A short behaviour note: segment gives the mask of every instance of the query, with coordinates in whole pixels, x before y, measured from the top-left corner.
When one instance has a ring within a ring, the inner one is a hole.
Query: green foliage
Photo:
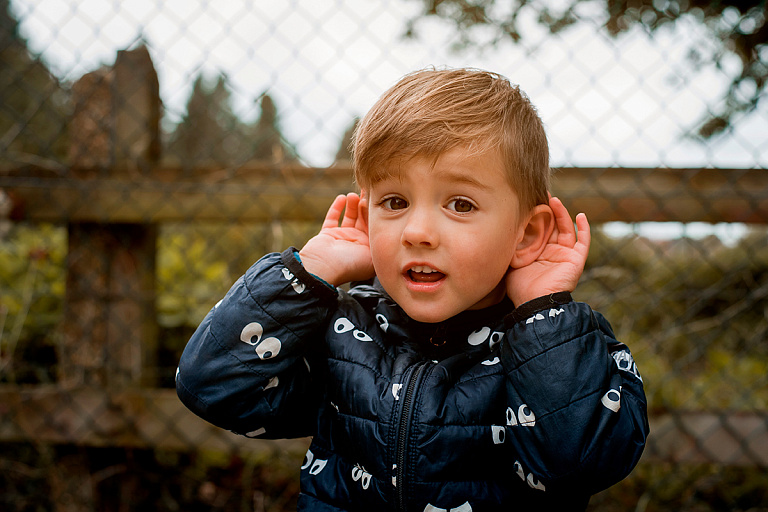
[[[760,512],[768,510],[768,481],[764,469],[745,467],[725,467],[714,465],[689,465],[662,463],[646,463],[642,460],[630,477],[609,489],[593,497],[590,502],[588,512],[624,512],[634,510],[648,512]]]
[[[47,224],[32,226],[13,224],[4,236],[0,237],[0,319],[0,382],[28,382],[49,381],[53,379],[51,363],[55,360],[56,329],[61,317],[65,283],[66,234],[63,229]]]
[[[158,319],[161,327],[196,326],[233,283],[261,256],[271,251],[279,251],[291,245],[301,245],[320,228],[312,223],[286,223],[271,225],[246,225],[234,223],[226,225],[186,225],[180,224],[163,226],[158,243],[157,297]]]
[[[240,512],[244,511],[281,512],[295,511],[299,491],[298,470],[303,454],[273,452],[260,459],[244,459],[232,453],[191,452],[187,453],[138,449],[90,448],[64,445],[56,446],[5,443],[0,446],[0,510],[11,512],[59,510],[63,504],[83,510],[116,511],[146,511],[166,510]]]
[[[650,407],[656,410],[685,409],[718,409],[763,410],[768,402],[768,347],[765,343],[768,333],[768,251],[765,247],[765,228],[756,229],[732,248],[713,237],[702,240],[682,239],[664,242],[655,242],[639,237],[612,239],[595,230],[588,266],[576,294],[578,299],[588,302],[610,320],[619,338],[630,346],[645,381]]]
[[[10,15],[9,0],[0,0],[0,162],[37,163],[46,160],[62,161],[66,153],[66,135],[68,94],[43,63],[30,55],[25,41],[19,35],[17,21]]]
[[[526,36],[522,21],[534,20],[554,34],[583,21],[602,28],[613,37],[638,27],[650,33],[685,18],[694,20],[705,28],[709,35],[708,45],[696,40],[686,41],[690,62],[695,66],[719,65],[734,57],[741,65],[741,71],[733,74],[730,85],[724,96],[700,124],[698,134],[706,139],[727,129],[738,115],[755,109],[768,84],[768,4],[764,1],[718,0],[571,0],[554,3],[519,0],[505,2],[490,0],[418,0],[423,6],[422,12],[406,23],[406,36],[415,37],[418,33],[418,22],[424,17],[435,17],[453,26],[458,38],[457,49],[497,44],[502,41],[523,42]],[[715,48],[706,54],[707,48]]]

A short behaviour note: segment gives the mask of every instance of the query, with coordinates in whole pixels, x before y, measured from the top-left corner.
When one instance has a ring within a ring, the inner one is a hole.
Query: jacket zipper
[[[407,443],[407,439],[410,428],[411,417],[416,387],[420,376],[427,364],[423,362],[416,365],[413,370],[410,377],[403,400],[403,405],[398,428],[398,432],[396,456],[396,486],[398,506],[398,510],[406,511],[405,498],[405,485],[404,478],[405,474]]]

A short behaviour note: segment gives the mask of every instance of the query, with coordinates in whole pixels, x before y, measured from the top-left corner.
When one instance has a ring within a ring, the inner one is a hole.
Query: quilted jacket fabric
[[[649,431],[643,383],[628,348],[615,340],[610,324],[584,304],[571,301],[568,293],[542,298],[515,309],[509,300],[483,310],[465,312],[439,325],[414,322],[375,284],[354,286],[348,292],[331,287],[305,272],[293,249],[265,256],[246,272],[206,317],[184,350],[177,374],[177,393],[186,406],[207,421],[245,436],[261,438],[313,437],[302,466],[299,510],[411,511],[584,510],[591,495],[626,477],[640,457]]]

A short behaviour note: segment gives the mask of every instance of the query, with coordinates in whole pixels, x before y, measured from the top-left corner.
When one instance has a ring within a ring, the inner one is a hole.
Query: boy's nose
[[[439,242],[439,238],[437,224],[431,213],[423,210],[412,210],[409,215],[402,233],[402,243],[406,246],[436,247]]]

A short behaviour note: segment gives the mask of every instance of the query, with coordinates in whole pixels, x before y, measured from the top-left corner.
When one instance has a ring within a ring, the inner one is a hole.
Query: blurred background
[[[382,92],[405,73],[429,66],[474,66],[504,74],[528,93],[547,127],[555,176],[552,189],[573,212],[587,212],[595,233],[587,269],[575,296],[606,314],[620,339],[631,347],[648,393],[652,432],[643,458],[631,477],[591,499],[593,511],[768,511],[768,226],[768,8],[765,1],[633,0],[285,0],[280,2],[179,0],[0,0],[0,509],[7,511],[105,511],[162,510],[293,511],[307,439],[275,442],[244,439],[199,421],[178,402],[173,387],[177,359],[192,331],[233,282],[262,254],[301,244],[316,232],[333,196],[354,189],[347,147],[352,127]]]

